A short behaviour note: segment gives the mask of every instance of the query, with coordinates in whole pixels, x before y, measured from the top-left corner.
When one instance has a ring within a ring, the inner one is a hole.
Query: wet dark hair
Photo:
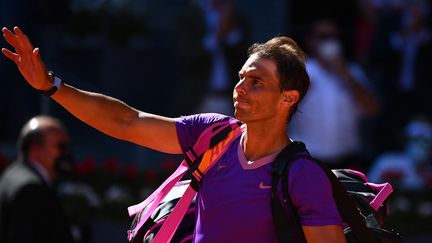
[[[297,110],[299,102],[303,99],[306,94],[310,84],[310,80],[306,70],[305,59],[306,61],[306,55],[293,39],[285,36],[280,36],[271,39],[265,43],[253,44],[248,51],[248,57],[249,57],[255,54],[262,58],[270,59],[276,64],[279,81],[280,92],[288,90],[297,90],[300,96],[298,101],[292,108],[288,116],[288,121],[290,120]]]

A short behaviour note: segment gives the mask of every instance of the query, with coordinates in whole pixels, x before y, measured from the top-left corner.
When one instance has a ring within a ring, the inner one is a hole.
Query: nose
[[[236,84],[234,89],[236,93],[240,95],[244,95],[246,94],[246,90],[245,79],[243,78],[244,79],[240,79],[238,83]]]

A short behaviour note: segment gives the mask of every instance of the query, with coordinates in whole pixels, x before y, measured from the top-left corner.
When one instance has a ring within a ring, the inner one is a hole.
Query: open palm
[[[45,90],[49,89],[52,85],[52,81],[42,60],[39,52],[39,48],[33,48],[32,44],[28,38],[18,27],[14,27],[13,32],[8,29],[5,26],[2,30],[5,40],[15,49],[15,53],[5,48],[2,48],[2,53],[7,57],[16,63],[19,70],[22,75],[33,88],[40,90]]]

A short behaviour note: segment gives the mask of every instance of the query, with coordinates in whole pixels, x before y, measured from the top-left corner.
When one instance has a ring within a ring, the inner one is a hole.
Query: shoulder
[[[321,175],[325,176],[324,172],[318,164],[313,159],[309,157],[308,157],[306,153],[304,157],[302,156],[298,158],[293,161],[289,172],[289,176],[292,178],[296,176],[298,176],[298,174],[304,174]]]
[[[330,182],[326,174],[320,166],[314,161],[310,158],[306,157],[301,157],[293,161],[289,171],[289,179],[288,184],[289,188],[289,192],[294,201],[297,199],[308,197],[312,198],[327,197],[332,195],[332,190]]]
[[[38,179],[40,179],[36,172],[32,169],[30,165],[24,162],[20,161],[15,161],[5,170],[2,176],[2,183],[3,181],[12,182],[17,182],[21,183],[26,182],[36,182],[34,183],[41,181]]]
[[[178,139],[182,148],[183,152],[187,151],[193,145],[204,130],[213,124],[218,122],[222,122],[227,121],[234,118],[227,116],[219,114],[213,113],[202,113],[204,114],[199,114],[187,116],[183,116],[175,119]]]
[[[4,193],[9,196],[11,196],[21,190],[30,186],[33,188],[41,187],[42,189],[44,186],[43,182],[36,172],[30,168],[30,166],[21,161],[16,161],[7,168],[4,172],[0,180],[0,190],[2,194]]]
[[[217,122],[224,121],[231,119],[233,119],[230,117],[225,115],[214,113],[200,113],[202,114],[198,114],[186,116],[182,116],[178,118],[175,119],[175,120],[177,124],[194,126],[199,125],[209,125]]]
[[[342,225],[342,220],[337,209],[333,196],[331,184],[326,174],[316,162],[308,158],[299,158],[292,163],[289,173],[289,192],[290,196],[299,216],[301,224],[305,226]]]
[[[186,116],[182,116],[175,119],[176,123],[177,132],[179,136],[186,135],[198,136],[202,132],[208,127],[213,124],[219,122],[227,121],[234,118],[216,113],[204,113],[200,114]],[[192,134],[186,134],[190,132]]]

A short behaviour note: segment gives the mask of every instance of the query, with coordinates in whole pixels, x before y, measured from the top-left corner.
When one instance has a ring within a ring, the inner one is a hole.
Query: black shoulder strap
[[[284,174],[287,170],[286,168],[290,161],[294,160],[297,153],[305,150],[304,144],[300,142],[293,142],[286,146],[278,155],[273,163],[272,170],[272,192],[271,205],[273,220],[279,242],[286,243],[290,242],[297,243],[305,243],[306,241],[300,224],[298,219],[298,215],[291,203],[288,203],[284,197],[284,204],[288,206],[284,209],[281,202],[278,191],[278,186],[281,178],[286,176]],[[283,182],[283,191],[288,191],[288,187],[286,189]],[[288,218],[286,214],[292,215],[293,218]]]
[[[272,207],[273,219],[277,233],[280,242],[301,242],[298,233],[300,231],[305,243],[304,235],[299,221],[298,216],[288,192],[288,181],[289,169],[293,161],[299,157],[305,157],[310,160],[315,162],[321,167],[328,177],[331,184],[334,198],[339,212],[344,221],[349,224],[354,234],[359,241],[363,243],[370,243],[375,242],[371,233],[367,228],[355,205],[354,200],[350,197],[345,189],[330,169],[321,162],[307,155],[293,156],[301,150],[306,151],[305,145],[300,142],[294,142],[283,150],[279,155],[274,162],[273,171],[273,180],[272,184],[273,188],[272,193]],[[276,188],[281,178],[284,178],[282,185],[284,193],[284,202],[288,210],[288,215],[292,218],[288,218],[284,213],[281,205],[277,206],[276,203],[281,204],[280,200],[274,200],[278,198]],[[281,153],[290,146],[295,144],[296,149],[290,149],[291,155],[288,151],[283,154]],[[282,209],[282,211],[277,211],[277,208]],[[292,223],[291,221],[295,221],[297,223]]]

